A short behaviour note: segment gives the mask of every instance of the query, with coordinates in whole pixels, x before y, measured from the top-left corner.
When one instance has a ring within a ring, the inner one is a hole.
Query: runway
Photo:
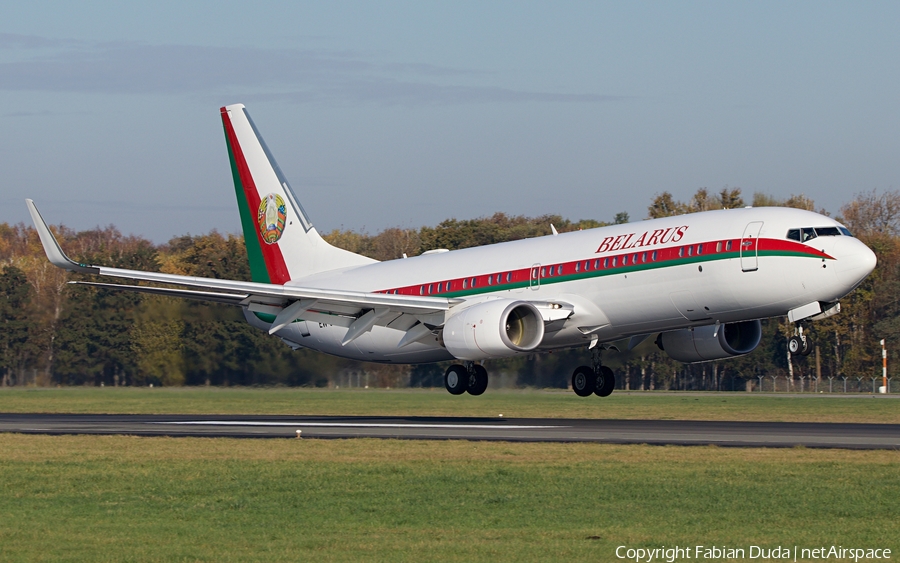
[[[900,449],[900,424],[867,424],[652,420],[523,419],[499,418],[306,416],[212,415],[106,415],[84,414],[0,414],[0,432],[13,433],[63,435],[81,434],[191,437],[296,438],[299,429],[301,438],[335,439],[340,438],[382,438],[432,440],[473,440],[674,445],[713,445],[739,447],[794,447],[873,449]]]

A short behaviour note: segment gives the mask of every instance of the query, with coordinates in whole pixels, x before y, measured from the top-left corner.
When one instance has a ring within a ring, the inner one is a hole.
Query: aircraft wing
[[[274,317],[269,333],[274,333],[299,319],[346,327],[349,329],[342,343],[347,344],[376,325],[386,326],[408,333],[400,343],[408,344],[431,334],[431,329],[443,324],[445,311],[464,300],[435,297],[400,295],[303,287],[177,275],[115,268],[77,263],[64,253],[32,200],[27,199],[26,203],[49,261],[58,267],[75,272],[161,284],[177,287],[111,284],[88,282],[69,282],[113,289],[201,300],[245,307],[254,313]]]

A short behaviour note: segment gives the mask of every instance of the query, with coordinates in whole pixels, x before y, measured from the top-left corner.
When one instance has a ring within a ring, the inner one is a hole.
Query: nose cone
[[[875,253],[859,240],[851,237],[838,237],[834,248],[833,255],[836,260],[834,265],[837,278],[845,292],[848,293],[863,281],[875,268],[877,261]]]

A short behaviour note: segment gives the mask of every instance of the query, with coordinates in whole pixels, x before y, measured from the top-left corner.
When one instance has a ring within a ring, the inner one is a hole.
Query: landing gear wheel
[[[613,391],[615,387],[615,376],[611,369],[605,366],[601,366],[596,379],[596,384],[594,392],[597,396],[604,397],[609,396]]]
[[[794,355],[802,352],[803,346],[803,342],[800,337],[795,335],[790,338],[788,344],[788,348],[791,354]]]
[[[802,338],[802,344],[800,352],[801,356],[808,356],[811,352],[813,348],[812,343],[808,337],[804,336]]]
[[[471,372],[468,375],[468,385],[467,390],[470,395],[482,395],[488,386],[488,374],[486,369],[480,365],[474,365]]]
[[[445,387],[452,395],[460,395],[466,391],[469,377],[468,373],[464,366],[458,364],[454,364],[449,367],[445,373]]]
[[[587,366],[579,366],[574,372],[572,378],[572,387],[574,391],[578,396],[585,397],[589,396],[594,392],[595,382],[597,376],[593,370]]]

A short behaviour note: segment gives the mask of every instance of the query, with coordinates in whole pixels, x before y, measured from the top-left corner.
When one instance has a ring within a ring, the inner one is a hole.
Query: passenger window
[[[541,278],[546,277],[546,268],[541,268]]]
[[[797,242],[801,241],[800,233],[800,229],[790,229],[787,234],[787,239],[792,240],[799,241]]]
[[[612,267],[616,267],[617,263],[617,257],[613,257],[611,263]]]
[[[584,270],[586,271],[590,270],[590,261],[585,261],[584,266]]]
[[[420,290],[419,293],[420,295],[424,295],[424,286],[420,286]]]
[[[727,241],[726,242],[726,251],[730,251],[732,248],[732,242],[733,241],[729,240]]]
[[[468,285],[468,281],[465,279],[463,279],[462,283],[462,287],[463,289],[467,289]]]
[[[595,269],[599,268],[599,266],[600,260],[598,259],[596,260],[595,261],[594,267]],[[603,262],[603,267],[606,268],[607,266],[607,259],[604,259]]]
[[[801,228],[801,242],[806,242],[815,238],[816,238],[816,234],[814,228]]]
[[[628,255],[624,255],[622,258],[622,265],[624,266],[628,264]]]
[[[506,281],[508,284],[511,280],[511,272],[508,272],[506,276]]]
[[[717,253],[722,251],[722,242],[720,241],[721,242],[717,242],[716,249],[716,251]]]
[[[690,246],[688,247],[687,248],[687,254],[689,257],[693,255],[693,248],[694,247]]]
[[[471,287],[474,288],[476,287],[476,284],[477,278],[474,278],[474,276],[471,280]]]
[[[643,254],[642,252],[642,256],[641,260],[642,262],[646,262],[647,260],[647,254],[645,251]]]
[[[575,273],[578,273],[580,270],[580,263],[576,263],[575,266]]]
[[[697,255],[701,255],[703,252],[703,246],[704,245],[700,244],[698,245],[697,246]]]
[[[653,251],[651,256],[651,260],[655,262],[657,259],[657,251]]]
[[[493,275],[489,275],[487,279],[488,285],[492,285],[493,281]]]
[[[559,265],[557,268],[557,275],[562,275],[563,273],[563,265]]]
[[[433,284],[429,284],[428,289],[428,294],[432,294],[433,290]]]
[[[680,247],[678,252],[678,256],[681,257],[685,256],[684,255],[684,247]]]
[[[438,293],[441,293],[443,290],[443,284],[442,282],[438,284]]]
[[[448,281],[446,286],[446,290],[449,291],[451,290],[451,286],[452,282]]]

